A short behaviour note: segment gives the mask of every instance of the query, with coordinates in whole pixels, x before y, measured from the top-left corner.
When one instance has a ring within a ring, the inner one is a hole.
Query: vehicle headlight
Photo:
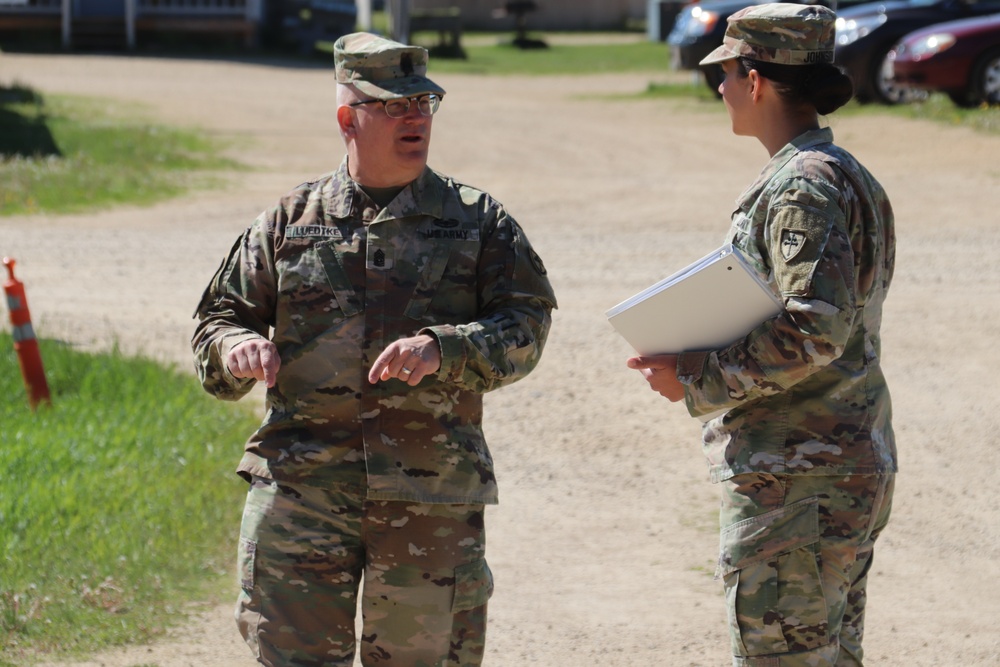
[[[690,37],[699,37],[709,33],[712,31],[719,19],[719,13],[714,11],[706,10],[698,6],[694,6],[691,11],[690,19],[687,24],[685,34]]]
[[[837,46],[846,46],[869,34],[885,23],[886,19],[886,14],[879,13],[873,16],[854,19],[837,18],[835,23],[836,33],[836,42]]]
[[[936,33],[916,40],[907,45],[907,53],[912,60],[917,61],[931,57],[946,50],[955,44],[956,40],[955,36],[949,33]]]

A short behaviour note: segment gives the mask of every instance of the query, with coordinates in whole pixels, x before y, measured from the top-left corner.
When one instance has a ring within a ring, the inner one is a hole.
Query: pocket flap
[[[819,540],[818,498],[809,498],[761,515],[744,520],[725,528],[721,533],[719,561],[717,575],[725,575],[744,568],[754,563],[772,558],[815,543]]]
[[[452,612],[466,611],[484,606],[491,596],[494,588],[493,575],[484,558],[464,565],[458,566],[455,570],[455,588]]]

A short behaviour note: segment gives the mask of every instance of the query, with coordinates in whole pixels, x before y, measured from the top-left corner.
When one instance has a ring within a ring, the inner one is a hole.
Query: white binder
[[[679,353],[685,351],[721,349],[744,336],[758,325],[781,312],[783,304],[767,283],[762,280],[735,246],[727,244],[678,272],[638,293],[607,311],[606,315],[613,326],[640,355]]]

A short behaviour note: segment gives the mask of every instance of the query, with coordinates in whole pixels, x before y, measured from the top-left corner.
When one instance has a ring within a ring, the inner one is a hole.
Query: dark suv
[[[671,50],[671,65],[676,69],[698,70],[702,72],[707,85],[716,92],[722,78],[721,66],[713,65],[704,68],[698,65],[700,60],[722,43],[729,16],[743,8],[756,4],[762,4],[758,1],[738,0],[703,0],[686,6],[680,11],[666,40]],[[803,1],[799,4],[818,4],[834,9],[859,4],[868,0],[825,0],[818,2]]]

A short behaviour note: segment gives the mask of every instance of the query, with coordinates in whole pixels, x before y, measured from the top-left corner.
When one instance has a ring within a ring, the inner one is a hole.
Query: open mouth
[[[406,143],[416,144],[420,143],[424,140],[422,135],[416,134],[408,134],[400,137],[400,140]]]

